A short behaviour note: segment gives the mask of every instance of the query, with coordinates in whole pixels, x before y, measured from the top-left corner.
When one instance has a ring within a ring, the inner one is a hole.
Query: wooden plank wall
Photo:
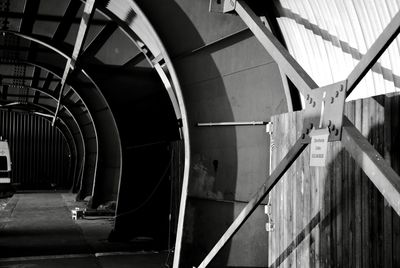
[[[329,143],[327,164],[325,168],[309,167],[309,147],[305,151],[270,193],[272,208],[272,219],[275,224],[275,230],[269,233],[269,267],[400,267],[400,218],[388,204],[380,193],[342,147],[339,142]],[[400,174],[400,138],[399,117],[400,96],[380,96],[374,98],[354,101],[346,104],[345,113],[362,133],[391,164],[396,171]],[[273,170],[299,136],[302,128],[301,112],[273,116],[274,132],[271,136],[271,166]]]

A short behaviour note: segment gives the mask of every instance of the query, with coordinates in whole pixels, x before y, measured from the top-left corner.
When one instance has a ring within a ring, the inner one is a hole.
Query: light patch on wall
[[[218,161],[214,160],[214,161],[207,159],[203,156],[198,155],[194,157],[191,177],[191,181],[189,185],[189,195],[192,196],[205,198],[218,199],[223,199],[223,195],[220,191],[216,191],[215,188],[216,176],[218,168]]]

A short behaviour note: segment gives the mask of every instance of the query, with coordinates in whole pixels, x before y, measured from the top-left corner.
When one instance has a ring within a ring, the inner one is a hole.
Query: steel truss
[[[329,128],[329,141],[340,141],[344,147],[351,155],[396,212],[400,216],[400,177],[357,129],[344,114],[344,104],[345,100],[396,37],[400,30],[400,11],[391,21],[351,73],[346,80],[324,87],[320,88],[300,65],[265,26],[260,19],[243,0],[227,0],[221,1],[211,0],[210,5],[211,11],[227,13],[235,11],[249,28],[286,75],[303,95],[306,101],[302,134],[283,159],[259,189],[197,268],[205,268],[222,248],[247,220],[253,212],[311,141],[309,135],[312,129],[323,128]]]

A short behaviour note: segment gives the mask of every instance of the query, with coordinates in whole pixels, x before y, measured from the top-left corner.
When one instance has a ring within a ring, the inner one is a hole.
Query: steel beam
[[[400,178],[353,125],[352,125],[346,117],[346,126],[342,129],[343,133],[342,142],[346,148],[383,195],[393,207],[400,216]],[[229,1],[237,13],[276,62],[281,70],[293,83],[302,94],[312,101],[313,98],[318,99],[316,95],[320,92],[312,90],[318,88],[318,85],[313,80],[265,26],[260,19],[243,0],[233,0]],[[235,234],[272,188],[279,180],[304,149],[309,141],[307,132],[296,143],[252,199],[246,206],[202,262],[198,268],[206,267],[231,237]],[[398,34],[400,27],[400,11],[389,24],[349,76],[347,80],[347,87],[346,96],[348,96],[394,39]],[[343,108],[339,112],[343,118]],[[341,90],[337,90],[336,95],[340,94]],[[334,93],[330,89],[328,93]],[[342,128],[342,124],[336,127]],[[311,110],[308,106],[306,110]]]
[[[63,20],[64,16],[53,15],[47,14],[37,14],[35,17],[35,21],[50,22],[59,22]],[[0,11],[0,17],[6,17],[9,19],[23,19],[24,17],[24,12],[18,12],[10,11],[8,12],[4,11]],[[103,25],[108,24],[109,20],[98,18],[100,19],[93,19],[92,24],[93,25]],[[73,17],[72,16],[71,21],[73,24],[80,23],[80,19],[78,18]],[[76,3],[80,5],[79,1],[71,1],[71,3]]]
[[[237,0],[235,10],[249,28],[282,70],[302,94],[305,95],[309,94],[311,90],[319,87],[316,83],[300,65],[290,54],[274,35],[267,29],[260,19],[243,0]]]
[[[68,75],[71,69],[74,69],[79,56],[81,52],[82,47],[86,39],[88,30],[90,23],[95,11],[94,4],[95,6],[95,0],[87,0],[85,4],[84,11],[79,28],[73,51],[72,53],[72,57],[67,59],[67,62],[61,80],[61,86],[59,94],[58,101],[52,124],[53,127],[57,118],[57,115],[60,109],[61,101],[64,89]]]
[[[1,97],[3,100],[7,100],[8,93],[8,89],[9,87],[5,85],[3,85],[2,88],[2,92]]]
[[[36,17],[39,9],[40,1],[41,0],[31,0],[25,2],[24,13],[23,11],[24,16],[23,16],[20,28],[20,32],[27,34],[33,33],[32,32],[33,28]]]
[[[304,139],[300,138],[292,147],[286,155],[275,169],[270,176],[268,176],[264,184],[260,187],[258,191],[240,213],[228,229],[209,253],[198,267],[198,268],[202,268],[206,267],[220,250],[226,244],[245,222],[249,218],[252,213],[258,206],[279,180],[290,167],[292,164],[307,146],[307,143],[304,143]]]
[[[133,68],[138,64],[147,58],[146,57],[143,52],[140,52],[134,56],[123,65],[122,68],[129,69],[129,68]]]
[[[102,47],[106,42],[114,33],[118,28],[118,26],[115,22],[111,22],[106,25],[92,41],[81,54],[80,56],[83,58],[87,58],[95,56],[95,55]]]
[[[69,32],[72,25],[81,6],[81,2],[79,1],[70,1],[70,2],[59,24],[55,33],[54,34],[52,39],[59,42],[63,41],[66,37]]]
[[[392,169],[390,165],[375,149],[350,121],[345,116],[342,137],[342,144],[381,193],[396,212],[400,216],[400,176]]]
[[[348,78],[348,86],[347,97],[351,94],[354,89],[376,62],[386,49],[397,36],[400,30],[400,10],[390,22],[369,49],[349,75]]]

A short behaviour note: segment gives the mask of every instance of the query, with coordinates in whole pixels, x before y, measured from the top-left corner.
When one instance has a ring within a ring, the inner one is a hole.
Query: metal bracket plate
[[[305,142],[309,142],[309,139],[304,138],[308,136],[312,129],[329,128],[329,141],[337,141],[341,140],[342,125],[343,119],[344,106],[346,94],[347,79],[330,85],[312,90],[305,98],[305,107],[303,123],[303,137]]]
[[[225,13],[234,12],[235,10],[236,4],[236,0],[210,0],[209,11],[212,12]]]

